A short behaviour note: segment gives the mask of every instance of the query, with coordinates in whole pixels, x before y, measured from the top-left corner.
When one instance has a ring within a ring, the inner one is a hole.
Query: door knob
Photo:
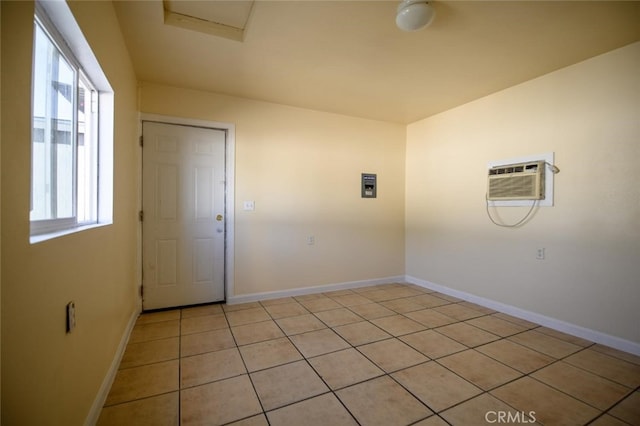
[[[223,220],[223,216],[219,214],[216,216],[216,220],[218,221],[222,221]]]

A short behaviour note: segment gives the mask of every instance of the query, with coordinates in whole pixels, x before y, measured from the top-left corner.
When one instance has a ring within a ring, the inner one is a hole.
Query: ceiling
[[[399,1],[239,1],[130,0],[113,2],[137,75],[140,80],[391,122],[410,123],[619,47],[640,40],[640,1],[435,1],[436,19],[430,27],[416,32],[403,32],[395,26],[395,11]],[[218,30],[225,27],[229,34],[221,34]]]

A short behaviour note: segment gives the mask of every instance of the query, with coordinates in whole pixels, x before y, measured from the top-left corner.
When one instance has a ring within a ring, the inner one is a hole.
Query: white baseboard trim
[[[84,424],[87,426],[92,426],[96,424],[98,420],[107,397],[117,373],[120,363],[128,342],[131,333],[138,317],[140,313],[140,309],[136,309],[132,314],[118,346],[113,360],[98,392],[86,419]]]
[[[504,313],[565,333],[614,348],[625,352],[640,356],[640,344],[635,342],[624,339],[553,318],[506,304],[465,292],[440,285],[410,276],[405,276],[405,281],[409,283],[413,284],[464,300]]]
[[[257,301],[289,297],[326,292],[348,289],[366,287],[376,285],[400,282],[405,282],[405,275],[382,278],[330,284],[316,286],[274,291],[227,297],[226,303],[230,305],[235,304],[253,302]]]

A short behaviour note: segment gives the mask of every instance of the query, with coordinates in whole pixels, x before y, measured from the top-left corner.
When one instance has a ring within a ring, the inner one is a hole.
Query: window
[[[106,79],[66,5],[62,2],[38,2],[34,22],[32,105],[32,123],[31,208],[30,215],[32,242],[34,236],[51,235],[83,229],[87,227],[111,222],[112,190],[112,161],[113,143],[110,128],[113,124],[112,93]],[[83,57],[88,64],[78,62],[75,57]],[[64,29],[66,34],[61,35],[57,28]],[[108,90],[98,90],[98,84]]]

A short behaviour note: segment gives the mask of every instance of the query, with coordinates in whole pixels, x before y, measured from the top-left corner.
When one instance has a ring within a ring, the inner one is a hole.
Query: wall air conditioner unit
[[[531,162],[496,166],[488,169],[487,200],[543,200],[545,197],[545,161],[537,161]]]

